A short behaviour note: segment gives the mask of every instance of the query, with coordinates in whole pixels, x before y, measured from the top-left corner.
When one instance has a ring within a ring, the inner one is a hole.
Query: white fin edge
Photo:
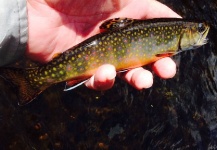
[[[85,80],[70,87],[67,87],[67,83],[64,90],[65,91],[67,91],[72,90],[83,84],[90,79],[86,79],[88,80]]]

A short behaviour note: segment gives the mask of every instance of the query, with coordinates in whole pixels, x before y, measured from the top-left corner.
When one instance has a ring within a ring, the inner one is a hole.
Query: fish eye
[[[204,33],[205,27],[204,23],[199,23],[198,26],[197,30],[198,28],[198,32],[202,33],[203,31]]]

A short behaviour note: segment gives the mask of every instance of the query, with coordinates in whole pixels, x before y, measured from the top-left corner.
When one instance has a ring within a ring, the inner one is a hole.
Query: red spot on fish
[[[112,48],[110,45],[108,48],[109,51],[113,49]]]
[[[72,70],[72,66],[68,64],[66,67],[67,72],[68,71],[71,71]]]
[[[127,38],[124,38],[123,42],[124,40],[124,43],[128,43],[128,42]]]

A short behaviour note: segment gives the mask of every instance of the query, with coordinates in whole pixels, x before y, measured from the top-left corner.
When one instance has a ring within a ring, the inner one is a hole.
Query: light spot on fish
[[[79,61],[78,66],[81,66],[82,64],[82,62],[80,62]]]
[[[63,64],[59,64],[59,67],[62,68],[63,66]]]
[[[62,75],[65,73],[62,71],[58,72]]]

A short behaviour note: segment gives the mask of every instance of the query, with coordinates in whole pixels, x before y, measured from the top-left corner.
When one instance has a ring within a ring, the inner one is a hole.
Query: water
[[[217,149],[217,55],[217,40],[216,36],[217,32],[217,2],[209,0],[162,0],[162,2],[168,5],[185,18],[199,18],[208,21],[212,26],[209,38],[209,43],[197,50],[185,52],[173,57],[178,67],[177,75],[173,79],[167,80],[163,80],[155,76],[154,86],[147,90],[141,91],[137,91],[121,80],[117,79],[115,86],[111,90],[104,92],[98,92],[90,90],[82,86],[70,92],[62,92],[64,85],[58,85],[50,88],[30,104],[22,107],[18,106],[16,101],[16,97],[11,86],[0,80],[0,149],[87,149],[177,149],[181,150],[188,149],[206,149],[213,150]]]

